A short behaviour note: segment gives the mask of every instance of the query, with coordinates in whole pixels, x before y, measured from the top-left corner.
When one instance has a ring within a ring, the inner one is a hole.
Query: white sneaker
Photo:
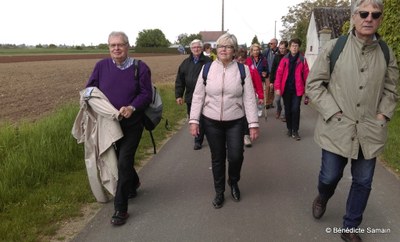
[[[244,138],[244,143],[246,147],[251,147],[252,145],[250,138],[250,136],[249,135],[245,135]]]
[[[258,110],[258,117],[262,117],[263,111],[262,110]]]

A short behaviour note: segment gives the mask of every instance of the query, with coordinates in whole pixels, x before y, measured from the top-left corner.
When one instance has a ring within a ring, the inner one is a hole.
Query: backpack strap
[[[338,38],[336,43],[330,55],[330,74],[332,73],[336,62],[346,43],[348,36],[349,35],[343,35]]]
[[[135,75],[134,75],[136,80],[139,80],[139,64],[141,60],[137,59],[134,59],[134,69]]]
[[[244,85],[246,76],[244,65],[244,64],[237,62],[241,77],[241,79],[242,83],[241,81],[242,86]]]
[[[386,62],[387,66],[389,65],[390,56],[389,52],[389,48],[386,43],[382,40],[378,40],[380,41],[378,42],[383,52]]]
[[[203,84],[206,85],[207,83],[207,78],[210,67],[212,62],[207,62],[209,63],[204,64],[203,71],[203,76],[202,74],[203,80]],[[237,62],[241,77],[241,82],[242,86],[243,86],[245,81],[246,75],[245,71],[244,64]]]
[[[207,82],[207,78],[210,67],[212,62],[208,62],[204,64],[203,69],[203,76],[202,74],[203,80],[203,84],[205,85],[207,84],[206,80]]]

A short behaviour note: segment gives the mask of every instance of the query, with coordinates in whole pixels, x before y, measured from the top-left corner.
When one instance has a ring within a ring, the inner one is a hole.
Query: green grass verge
[[[0,241],[39,241],[49,236],[53,236],[60,227],[60,221],[73,217],[82,216],[81,209],[84,205],[95,201],[89,186],[83,156],[84,152],[82,144],[78,145],[71,134],[72,125],[79,109],[78,102],[63,107],[54,114],[32,123],[26,121],[16,124],[4,124],[0,125],[0,183]],[[164,118],[169,120],[171,130],[166,130],[162,122],[153,132],[158,148],[163,141],[181,127],[181,121],[186,117],[186,106],[178,106],[175,102],[173,83],[167,84],[156,84],[163,98],[164,108]],[[136,160],[140,162],[152,155],[152,145],[147,131],[145,131],[138,150]]]
[[[385,164],[389,166],[397,175],[400,175],[400,136],[399,137],[400,129],[400,107],[397,107],[397,108],[393,117],[389,123],[389,127],[388,142],[383,153],[382,158]]]

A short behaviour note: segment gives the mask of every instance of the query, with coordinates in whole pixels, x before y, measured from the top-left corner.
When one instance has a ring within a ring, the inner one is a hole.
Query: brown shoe
[[[313,217],[317,219],[320,219],[324,214],[326,210],[326,207],[327,201],[323,200],[319,195],[314,199],[312,206],[312,209]]]
[[[342,233],[341,236],[342,239],[347,242],[362,242],[362,240],[360,236],[356,233]]]
[[[276,112],[275,117],[277,119],[281,118],[280,117],[281,112],[280,114],[280,112]]]

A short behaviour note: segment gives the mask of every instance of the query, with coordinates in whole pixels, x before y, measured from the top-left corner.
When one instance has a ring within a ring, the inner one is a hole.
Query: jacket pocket
[[[371,120],[366,120],[365,125],[366,130],[365,135],[367,141],[372,144],[382,145],[386,142],[387,138],[387,122],[384,120],[379,120],[373,119]]]
[[[353,138],[355,134],[355,129],[353,123],[352,125],[352,121],[342,114],[337,114],[339,115],[333,115],[326,123],[325,128],[324,126],[325,131],[332,140],[335,144],[335,142],[342,143],[350,142],[351,138]]]
[[[243,110],[243,108],[242,104],[238,103],[236,103],[236,105],[239,109]]]

